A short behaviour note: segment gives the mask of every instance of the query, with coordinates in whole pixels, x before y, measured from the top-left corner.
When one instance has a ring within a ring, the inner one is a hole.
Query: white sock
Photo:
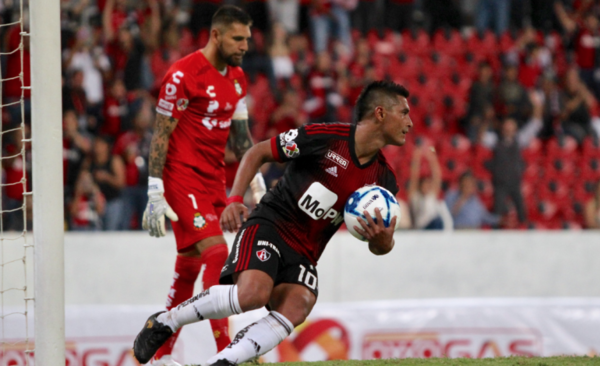
[[[220,319],[228,317],[232,315],[242,313],[238,298],[237,285],[217,285],[211,287],[205,291],[189,299],[167,312],[160,314],[157,318],[158,321],[169,326],[175,332],[184,325],[200,321],[206,319]]]
[[[294,328],[293,324],[281,314],[272,310],[266,317],[250,325],[238,332],[231,344],[207,361],[209,365],[221,359],[226,359],[231,362],[237,364],[244,362],[264,354],[274,348],[288,336],[290,335]]]

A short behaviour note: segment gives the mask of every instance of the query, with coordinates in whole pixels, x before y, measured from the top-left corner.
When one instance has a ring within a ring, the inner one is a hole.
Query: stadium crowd
[[[551,229],[600,228],[600,104],[600,2],[596,0],[241,0],[237,1],[167,0],[61,0],[62,29],[65,225],[69,230],[138,230],[147,198],[147,161],[158,90],[163,76],[173,62],[206,44],[211,16],[221,3],[233,3],[246,9],[254,20],[251,48],[244,57],[243,67],[249,80],[248,106],[253,137],[259,141],[309,122],[352,121],[352,106],[364,85],[373,80],[386,78],[407,86],[414,128],[409,143],[402,148],[388,147],[386,154],[401,183],[399,197],[404,206],[403,227],[421,229],[476,228],[544,228]],[[0,27],[2,83],[2,131],[17,128],[24,119],[28,135],[30,116],[30,90],[21,90],[21,63],[18,48],[21,39],[19,25]],[[24,149],[20,129],[2,135],[3,210],[21,207],[23,199],[22,173],[30,168],[17,153]],[[19,1],[9,0],[0,3],[0,24],[8,24],[17,19]],[[30,86],[29,38],[23,37],[23,82]],[[4,213],[4,229],[21,229],[22,212]],[[283,167],[272,163],[263,173],[269,186],[281,176]],[[237,167],[233,154],[227,155],[229,185]],[[19,101],[23,92],[24,115]]]

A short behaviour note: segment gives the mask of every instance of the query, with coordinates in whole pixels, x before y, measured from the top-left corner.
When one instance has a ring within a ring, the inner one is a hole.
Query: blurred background
[[[399,195],[405,210],[404,229],[600,229],[600,149],[597,138],[600,132],[600,43],[599,2],[594,0],[255,0],[222,1],[182,0],[61,0],[62,23],[65,226],[68,230],[140,230],[141,215],[146,204],[147,162],[157,94],[164,73],[174,61],[206,45],[211,16],[222,2],[238,5],[249,11],[254,21],[251,46],[242,64],[249,81],[248,101],[253,138],[258,141],[309,122],[352,121],[352,108],[362,87],[374,79],[389,79],[406,86],[411,94],[409,99],[414,129],[407,145],[401,148],[389,147],[386,152],[402,186]],[[20,57],[19,52],[1,55],[4,103],[20,100],[21,94],[19,78]],[[8,184],[20,181],[23,171],[32,168],[18,156],[2,160],[2,181]],[[19,25],[0,27],[0,51],[6,53],[20,44]],[[21,206],[23,186],[14,183],[3,192],[3,210]],[[6,131],[22,122],[19,103],[2,108],[2,125]],[[10,156],[21,149],[21,132],[3,134],[2,156]],[[19,1],[5,0],[0,3],[0,22],[7,25],[18,16]],[[21,212],[5,213],[5,229],[22,230]],[[269,186],[281,176],[283,167],[275,164],[262,168]],[[25,36],[23,68],[25,85],[29,85],[29,45]],[[227,155],[229,185],[238,167],[232,153]],[[24,118],[27,126],[30,122],[29,90],[25,91]]]

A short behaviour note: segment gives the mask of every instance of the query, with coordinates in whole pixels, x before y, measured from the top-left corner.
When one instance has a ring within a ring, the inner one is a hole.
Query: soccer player
[[[221,269],[228,255],[228,249],[218,220],[226,204],[224,153],[227,142],[239,160],[253,144],[248,130],[246,101],[246,79],[240,66],[251,35],[251,19],[244,11],[234,6],[223,6],[213,15],[209,41],[205,47],[175,62],[164,77],[158,100],[156,121],[150,149],[148,194],[149,200],[143,216],[143,227],[149,231],[151,236],[160,237],[165,235],[165,215],[171,219],[178,250],[173,281],[167,300],[167,309],[171,309],[192,296],[195,281],[203,269],[202,281],[205,289],[218,283]],[[218,350],[222,349],[230,343],[226,317],[211,319],[211,323]],[[178,365],[171,356],[177,333],[157,352],[153,365]],[[253,181],[253,190],[256,196],[265,191],[263,178],[257,175]]]
[[[317,262],[326,245],[343,221],[343,209],[349,196],[358,188],[374,184],[385,187],[396,195],[398,189],[396,178],[380,150],[387,145],[404,145],[407,134],[412,127],[407,100],[409,93],[404,87],[383,80],[367,85],[358,99],[356,109],[357,123],[309,124],[298,129],[285,132],[269,140],[254,145],[243,158],[235,179],[229,202],[221,217],[221,224],[224,229],[238,232],[232,251],[223,269],[219,286],[215,286],[193,297],[167,312],[159,312],[150,317],[134,342],[134,355],[142,364],[150,359],[156,350],[184,325],[206,319],[217,319],[267,306],[270,312],[266,317],[241,330],[230,345],[207,361],[212,365],[235,365],[263,354],[275,347],[306,319],[316,301],[318,294]],[[241,197],[259,166],[268,161],[289,162],[284,175],[275,188],[266,194],[257,208],[247,220],[248,210],[242,203]],[[354,228],[367,239],[370,251],[378,256],[390,252],[394,245],[393,235],[396,216],[386,228],[380,213],[376,209],[376,220],[367,214],[367,221],[360,220],[361,228]]]

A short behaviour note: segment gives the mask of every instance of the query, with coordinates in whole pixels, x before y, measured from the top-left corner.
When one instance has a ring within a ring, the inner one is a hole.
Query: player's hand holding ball
[[[351,234],[360,240],[369,242],[369,248],[371,252],[377,255],[387,254],[394,246],[393,233],[397,228],[397,224],[401,213],[399,205],[393,194],[384,188],[372,185],[363,187],[354,192],[349,198],[344,209],[344,220],[348,229]]]
[[[231,232],[235,232],[239,230],[243,223],[247,220],[249,211],[247,207],[243,203],[243,197],[234,195],[235,196],[230,196],[227,200],[227,205],[221,215],[220,223],[223,230]]]
[[[162,179],[153,177],[149,177],[148,194],[149,200],[143,215],[142,225],[144,230],[148,230],[151,236],[156,237],[162,237],[166,235],[165,220],[165,215],[173,221],[178,221],[178,216],[169,205],[164,197],[164,188]]]

